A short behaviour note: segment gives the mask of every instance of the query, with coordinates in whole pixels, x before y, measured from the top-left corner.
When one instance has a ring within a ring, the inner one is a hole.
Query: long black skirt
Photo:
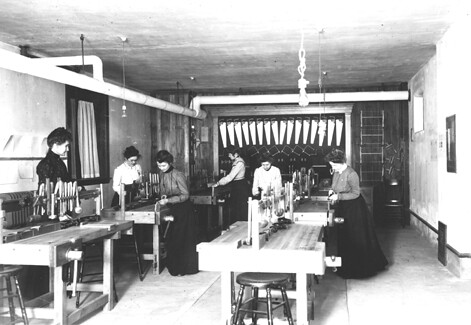
[[[197,241],[197,230],[195,218],[192,206],[192,204],[189,200],[184,202],[176,204],[169,204],[170,211],[174,218],[174,220],[170,225],[165,239],[167,254],[166,261],[166,265],[169,272],[172,276],[181,275],[194,274],[198,272],[198,257],[196,249]]]
[[[231,224],[237,221],[248,221],[248,208],[249,186],[247,180],[243,179],[243,180],[234,181],[229,184],[231,184],[230,211],[230,224]]]
[[[384,269],[388,262],[381,249],[375,231],[375,226],[364,199],[361,195],[353,200],[345,200],[339,201],[335,211],[335,216],[344,218],[344,223],[338,225],[338,252],[342,259],[342,265],[339,269],[338,274],[344,278],[363,278],[371,276]]]

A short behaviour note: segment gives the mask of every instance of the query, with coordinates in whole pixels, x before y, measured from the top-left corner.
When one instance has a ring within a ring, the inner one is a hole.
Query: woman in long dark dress
[[[250,191],[248,183],[245,177],[245,171],[246,167],[245,162],[241,156],[240,158],[240,149],[236,148],[233,146],[227,146],[228,157],[232,160],[232,168],[228,175],[220,179],[213,187],[222,186],[228,184],[231,186],[230,199],[230,218],[231,216],[230,224],[231,224],[237,221],[248,221],[248,203],[249,191]]]
[[[344,224],[339,224],[338,241],[338,252],[342,260],[342,265],[339,269],[338,274],[344,278],[363,278],[371,276],[382,270],[384,270],[388,262],[381,249],[375,231],[373,221],[365,201],[360,192],[360,187],[358,174],[351,167],[346,164],[346,158],[344,152],[334,148],[324,159],[331,165],[333,173],[332,185],[332,189],[329,194],[329,198],[334,202],[336,202],[335,217],[340,217],[344,219]]]
[[[167,269],[172,276],[194,274],[198,272],[198,259],[196,249],[197,239],[196,232],[197,230],[191,202],[189,199],[189,193],[186,176],[172,166],[173,161],[173,157],[167,150],[162,150],[157,153],[156,158],[159,171],[158,195],[160,196],[159,204],[169,207],[174,220],[170,225],[165,239],[167,252],[166,263]]]

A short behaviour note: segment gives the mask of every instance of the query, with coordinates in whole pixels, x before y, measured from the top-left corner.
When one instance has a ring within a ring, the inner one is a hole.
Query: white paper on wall
[[[219,125],[220,133],[222,141],[223,147],[226,148],[227,146],[226,130],[227,130],[226,122],[221,122]]]
[[[321,145],[323,144],[326,131],[327,126],[327,122],[325,119],[321,119],[318,124],[318,128],[319,142],[319,146],[323,146]]]
[[[303,122],[303,144],[307,144],[307,140],[309,132],[310,124],[310,120],[308,119],[304,119]]]
[[[0,147],[1,151],[0,152],[0,156],[5,157],[12,157],[14,150],[14,136],[12,135],[2,135],[0,138]]]
[[[33,137],[28,135],[16,135],[15,138],[14,157],[32,157],[32,151]]]
[[[242,125],[242,129],[244,137],[245,140],[247,145],[250,145],[250,141],[249,126],[247,121],[245,120],[244,119],[241,123]]]
[[[298,144],[302,126],[302,120],[300,119],[296,119],[295,124],[295,144]]]
[[[263,145],[263,121],[261,120],[257,120],[256,125],[257,125],[257,129],[259,144],[262,145]]]
[[[252,145],[256,145],[257,144],[256,137],[256,125],[254,120],[249,120],[249,128],[252,141]]]
[[[270,145],[271,141],[270,120],[264,120],[264,128],[265,132],[266,140],[267,145]]]
[[[18,174],[20,179],[30,179],[32,180],[34,178],[35,170],[33,161],[19,161],[18,164]]]
[[[292,119],[287,121],[287,140],[286,142],[288,145],[291,144],[291,139],[294,126],[294,119]]]
[[[18,161],[0,161],[0,183],[1,185],[10,184],[14,184],[18,183]]]
[[[319,120],[313,119],[311,121],[311,136],[310,143],[313,144],[314,144],[315,138],[317,133],[318,121]]]
[[[233,121],[228,120],[227,123],[227,130],[228,132],[230,145],[235,145],[234,132],[234,125]]]
[[[279,143],[279,136],[278,127],[278,123],[276,119],[272,119],[271,122],[271,126],[274,138],[275,144],[278,145]]]
[[[234,127],[238,143],[239,143],[239,147],[243,148],[242,130],[242,126],[240,121],[236,120],[234,122]]]
[[[280,123],[280,129],[279,140],[279,144],[283,144],[283,142],[287,126],[287,120],[281,120]]]
[[[328,121],[328,126],[327,130],[328,134],[328,146],[331,146],[332,141],[333,137],[333,135],[335,128],[335,118],[329,118]]]
[[[336,119],[336,145],[340,147],[342,134],[343,128],[343,120],[341,119]]]

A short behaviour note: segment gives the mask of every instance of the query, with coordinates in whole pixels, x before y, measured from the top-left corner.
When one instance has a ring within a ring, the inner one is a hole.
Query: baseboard
[[[456,276],[461,279],[471,279],[471,253],[462,253],[457,250],[449,244],[447,242],[446,247],[446,267],[450,272]],[[415,227],[418,231],[426,237],[437,249],[437,260],[438,258],[438,229],[437,229],[421,217],[414,212],[409,210],[410,215],[415,218],[415,222],[411,221],[411,226]]]

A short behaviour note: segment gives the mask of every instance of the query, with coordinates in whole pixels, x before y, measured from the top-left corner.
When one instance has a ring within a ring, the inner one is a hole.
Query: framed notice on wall
[[[446,118],[446,146],[447,166],[447,172],[456,173],[456,115],[453,115]]]

